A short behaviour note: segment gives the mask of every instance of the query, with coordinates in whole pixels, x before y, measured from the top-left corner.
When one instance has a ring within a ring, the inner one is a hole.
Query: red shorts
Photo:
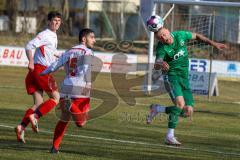
[[[38,64],[34,64],[34,69],[33,71],[29,71],[25,79],[25,83],[27,92],[28,94],[32,94],[36,91],[39,90],[47,92],[52,92],[57,90],[57,84],[54,78],[49,74],[42,76],[38,75],[48,67]]]
[[[77,126],[82,127],[86,122],[88,118],[88,112],[90,108],[90,98],[75,98],[71,100],[71,105],[70,110],[68,110],[71,114],[73,119],[75,122]],[[65,101],[62,97],[60,100],[60,107],[64,113],[66,111],[65,102]]]
[[[84,113],[88,112],[90,108],[90,98],[76,98],[72,99],[72,105],[75,105],[79,110],[79,112]],[[73,110],[73,114],[76,114],[78,113],[74,113],[74,112]]]

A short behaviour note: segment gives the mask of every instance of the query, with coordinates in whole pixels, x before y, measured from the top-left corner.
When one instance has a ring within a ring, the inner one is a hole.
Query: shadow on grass
[[[225,116],[232,117],[240,117],[240,113],[236,112],[235,113],[225,112],[216,112],[208,110],[197,110],[193,112],[199,113],[203,113],[217,115]]]
[[[45,152],[50,149],[50,147],[46,148],[48,147],[42,147],[47,145],[45,144],[47,143],[39,142],[41,141],[37,142],[32,142],[31,140],[31,144],[25,144],[21,143],[16,140],[10,139],[0,139],[0,149],[8,149],[16,151],[41,151]],[[15,134],[14,131],[13,134]]]
[[[176,158],[180,160],[182,159],[186,159],[185,155],[179,152],[178,154],[173,157],[171,156],[174,152],[170,150],[159,150],[159,148],[155,148],[149,147],[146,149],[144,146],[142,147],[132,145],[124,144],[105,143],[97,142],[96,141],[89,144],[89,142],[82,142],[84,143],[79,146],[80,145],[73,145],[72,143],[72,148],[71,150],[67,149],[62,149],[61,152],[64,153],[77,154],[96,157],[98,159],[99,157],[104,158],[110,159],[133,160],[146,159],[144,160],[161,159],[174,159]],[[192,159],[194,158],[189,158]]]
[[[187,152],[183,152],[180,150],[172,149],[161,147],[148,146],[135,144],[121,143],[91,139],[81,138],[76,141],[76,138],[66,136],[63,141],[61,151],[63,155],[73,154],[80,155],[84,155],[92,157],[95,159],[104,158],[109,159],[122,159],[126,160],[139,159],[194,159],[206,159],[200,154],[193,154],[197,151]],[[38,137],[33,137],[32,140],[23,145],[15,140],[15,134],[12,128],[6,129],[0,129],[0,149],[5,152],[0,154],[8,154],[8,150],[15,152],[19,154],[22,150],[25,154],[21,156],[23,158],[24,155],[31,154],[27,152],[40,153],[47,153],[51,146],[52,135],[39,133]],[[24,113],[24,110],[6,109],[0,109],[0,122],[3,124],[8,124],[12,126],[20,121]],[[228,144],[225,149],[226,151],[230,151],[229,147],[233,147],[233,145],[229,145],[235,143],[233,140],[219,141],[219,139],[215,139],[210,142],[208,138],[198,139],[200,140],[196,141],[199,137],[192,137],[191,140],[195,139],[194,142],[190,142],[196,146],[204,146],[208,148],[207,146],[212,147],[213,145],[220,146],[224,144]],[[104,128],[102,130],[97,128],[95,129],[89,129],[90,132],[96,132],[96,137],[102,132],[110,138],[113,137],[119,137],[118,133],[119,134],[123,134],[123,136],[134,139],[135,135],[139,139],[144,138],[144,135],[140,133],[136,133],[136,135],[129,133],[125,133],[110,131],[105,131]],[[213,153],[209,153],[209,159],[212,159],[217,154]],[[50,125],[55,125],[55,122],[49,121],[53,123]],[[149,137],[150,140],[154,137]],[[209,114],[215,114],[214,112]],[[150,136],[147,133],[146,136]]]

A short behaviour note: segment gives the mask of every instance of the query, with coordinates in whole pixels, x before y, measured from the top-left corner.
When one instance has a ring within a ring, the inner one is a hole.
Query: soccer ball
[[[150,16],[147,20],[147,23],[146,24],[149,31],[156,32],[162,27],[163,27],[164,23],[162,18],[161,17],[157,15],[152,15],[154,16]]]

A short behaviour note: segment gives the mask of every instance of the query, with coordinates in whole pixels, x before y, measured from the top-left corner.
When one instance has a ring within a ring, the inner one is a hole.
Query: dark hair
[[[79,33],[79,42],[82,42],[82,38],[86,36],[91,33],[95,33],[94,32],[93,30],[88,28],[86,28],[82,29]]]
[[[62,16],[59,12],[55,11],[52,11],[48,13],[48,20],[50,21],[54,18],[56,17],[61,18],[62,18]]]

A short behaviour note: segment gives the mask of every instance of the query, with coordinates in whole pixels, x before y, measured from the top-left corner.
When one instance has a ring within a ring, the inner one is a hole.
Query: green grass
[[[26,109],[32,105],[32,98],[26,94],[24,82],[26,71],[24,68],[7,67],[0,67],[0,152],[0,159],[8,160],[9,159],[64,159],[68,160],[75,159],[93,160],[106,159],[138,160],[141,159],[176,159],[180,160],[193,159],[211,160],[218,159],[240,159],[240,126],[239,122],[240,114],[240,105],[232,102],[239,102],[240,98],[239,94],[240,86],[240,82],[219,81],[220,97],[212,97],[209,102],[207,97],[195,96],[196,101],[195,112],[191,122],[190,119],[181,119],[176,132],[176,136],[183,142],[183,146],[176,148],[164,145],[164,138],[167,126],[167,119],[166,115],[157,116],[152,125],[145,125],[145,118],[148,111],[148,105],[151,103],[161,103],[165,105],[170,105],[171,103],[167,95],[155,96],[154,97],[148,96],[136,98],[136,106],[128,106],[118,95],[112,84],[111,79],[109,74],[100,74],[94,84],[94,89],[107,92],[113,96],[110,98],[99,91],[93,96],[97,97],[101,96],[105,98],[109,101],[105,107],[110,107],[115,103],[119,103],[116,108],[112,107],[110,112],[100,117],[90,120],[84,128],[78,128],[71,122],[62,143],[61,148],[61,153],[57,155],[53,155],[47,152],[51,146],[54,128],[58,119],[57,115],[59,111],[54,110],[40,120],[40,134],[34,134],[29,128],[26,133],[26,139],[27,143],[23,145],[17,142],[13,129],[20,121]],[[92,98],[92,110],[97,109],[102,102],[99,98]],[[63,73],[58,73],[56,76],[59,82]],[[131,101],[133,97],[126,95]],[[123,86],[121,93],[125,91]]]

